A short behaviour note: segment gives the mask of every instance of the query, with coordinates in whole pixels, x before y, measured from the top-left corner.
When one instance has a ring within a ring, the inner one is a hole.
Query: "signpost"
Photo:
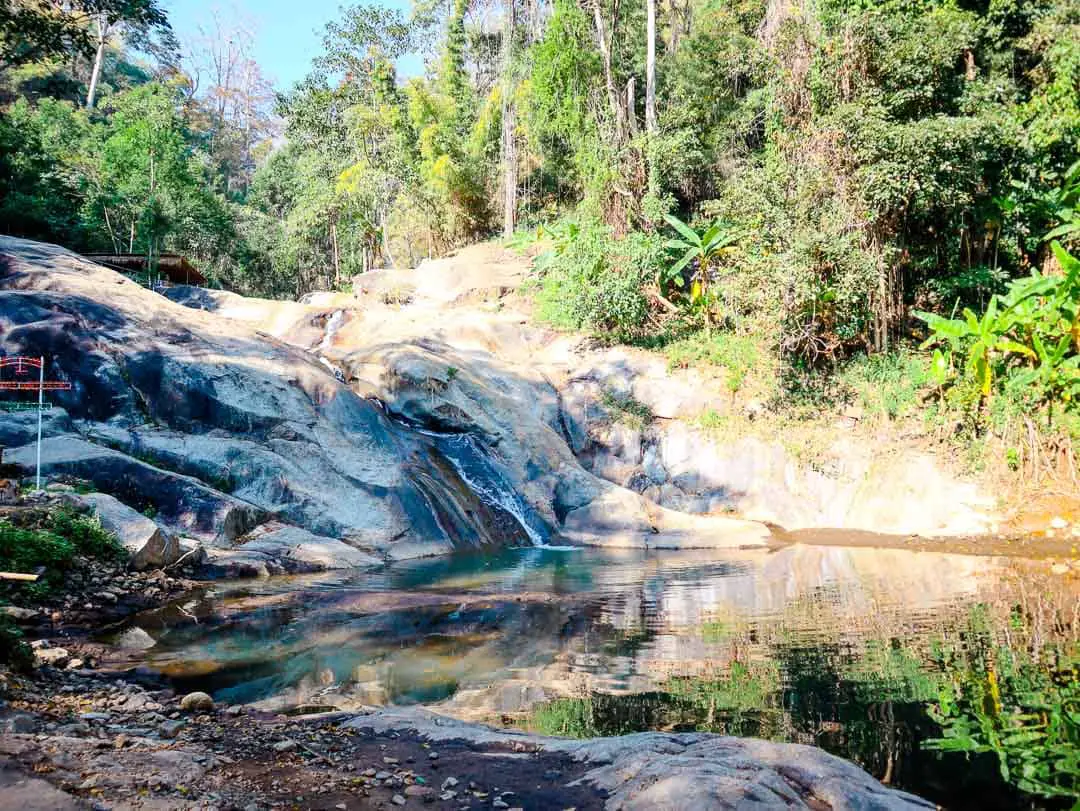
[[[36,476],[36,490],[41,491],[41,455],[42,433],[42,414],[45,409],[44,392],[48,390],[69,390],[73,387],[70,382],[45,380],[45,357],[11,356],[0,358],[0,390],[17,391],[37,391],[38,396],[36,405],[38,413],[37,429]],[[23,401],[2,404],[5,409],[14,410],[28,410],[34,407],[33,403]],[[4,369],[13,369],[15,376],[25,378],[21,380],[3,380]],[[31,376],[31,371],[36,369],[38,373],[36,383]]]

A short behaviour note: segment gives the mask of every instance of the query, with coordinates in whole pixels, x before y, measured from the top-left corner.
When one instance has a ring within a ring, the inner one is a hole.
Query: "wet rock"
[[[146,650],[154,646],[157,642],[146,631],[138,627],[132,627],[120,634],[115,641],[116,646],[124,650],[135,650],[137,651]]]
[[[204,692],[194,692],[184,696],[180,703],[181,710],[188,712],[208,712],[214,710],[214,703],[212,698]]]

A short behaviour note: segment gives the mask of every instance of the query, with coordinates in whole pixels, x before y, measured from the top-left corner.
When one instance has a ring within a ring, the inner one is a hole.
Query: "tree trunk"
[[[330,230],[332,245],[334,268],[334,290],[339,289],[341,281],[340,270],[340,261],[338,239],[336,214],[330,223]]]
[[[647,37],[646,70],[645,115],[646,132],[651,139],[658,131],[656,112],[656,0],[647,0]]]
[[[85,107],[90,110],[94,107],[96,95],[102,67],[107,34],[107,24],[103,17],[97,17],[98,43],[92,69]]]
[[[631,76],[628,80],[626,88],[626,111],[627,123],[630,137],[633,138],[638,134],[638,125],[636,117],[636,86],[635,77]]]
[[[503,39],[503,73],[502,116],[502,152],[504,184],[503,233],[506,239],[513,237],[516,221],[517,191],[517,156],[515,138],[515,109],[512,99],[514,84],[512,75],[513,65],[513,45],[515,33],[515,0],[505,0],[505,12],[506,16]]]
[[[593,8],[598,48],[601,54],[604,71],[606,89],[609,105],[614,121],[614,132],[616,146],[622,146],[624,142],[624,126],[622,108],[614,78],[612,64],[611,44],[608,37],[601,9],[601,0],[594,0]]]

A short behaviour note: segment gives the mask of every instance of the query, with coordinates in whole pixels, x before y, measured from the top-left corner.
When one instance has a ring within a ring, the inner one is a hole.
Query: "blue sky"
[[[337,17],[339,8],[349,0],[200,0],[163,0],[162,4],[168,11],[170,20],[182,44],[196,33],[200,24],[208,24],[212,9],[218,8],[225,19],[237,16],[254,24],[256,45],[254,56],[266,75],[280,88],[285,89],[305,76],[313,59],[321,50],[322,29],[327,22]],[[420,75],[424,67],[418,55],[409,55],[398,61],[399,73],[406,76]],[[410,0],[381,0],[383,5],[408,11]]]

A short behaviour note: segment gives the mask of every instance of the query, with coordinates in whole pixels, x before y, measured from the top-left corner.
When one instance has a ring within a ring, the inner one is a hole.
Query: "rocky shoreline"
[[[736,807],[903,809],[933,808],[932,803],[883,787],[856,766],[811,747],[701,734],[675,735],[644,733],[615,738],[572,741],[494,730],[406,708],[354,714],[303,709],[290,716],[216,705],[204,693],[179,697],[169,688],[155,689],[86,669],[61,670],[45,664],[32,678],[4,674],[0,682],[5,696],[0,719],[0,806],[27,809],[265,809],[284,808],[331,809],[419,807],[438,809],[694,809]]]

